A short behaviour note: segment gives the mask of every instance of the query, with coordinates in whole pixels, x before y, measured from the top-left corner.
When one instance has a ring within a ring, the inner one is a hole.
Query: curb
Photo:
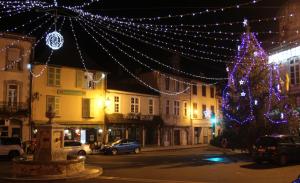
[[[18,182],[22,182],[20,183],[27,182],[64,182],[90,179],[93,178],[97,177],[103,174],[103,168],[97,168],[88,167],[85,171],[81,172],[80,173],[73,176],[64,177],[62,176],[54,176],[36,177],[22,177],[18,178],[10,177],[2,177],[0,178],[0,182],[5,181],[3,182],[8,183],[13,182],[11,183]]]
[[[208,147],[210,145],[206,144],[202,144],[204,145],[190,146],[179,146],[163,147],[158,147],[148,148],[150,149],[146,148],[142,148],[141,151],[142,152],[147,152],[162,151],[177,150],[189,149],[198,148]]]

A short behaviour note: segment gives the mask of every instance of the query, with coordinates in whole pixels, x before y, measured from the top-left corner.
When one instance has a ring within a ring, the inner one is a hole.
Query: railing
[[[28,108],[28,104],[26,103],[12,103],[4,102],[0,102],[0,114],[12,115],[16,114],[14,115],[25,115],[27,116],[29,111]]]

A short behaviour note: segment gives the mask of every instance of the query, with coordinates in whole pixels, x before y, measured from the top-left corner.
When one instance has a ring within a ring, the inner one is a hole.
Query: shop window
[[[22,65],[21,50],[20,48],[8,48],[7,51],[7,55],[6,70],[11,71],[22,71]]]
[[[131,105],[130,110],[131,108],[131,113],[139,113],[139,98],[137,97],[131,97]]]
[[[46,96],[46,111],[48,111],[50,107],[51,107],[51,108],[55,113],[57,115],[61,114],[60,113],[60,98],[55,96]]]
[[[114,99],[114,111],[115,113],[119,113],[120,111],[120,97],[119,96],[115,96]]]
[[[174,101],[174,115],[179,116],[180,106],[180,105],[179,101]]]
[[[93,118],[94,116],[94,104],[93,99],[84,98],[86,99],[82,99],[82,117],[85,118]]]
[[[61,82],[61,70],[60,68],[48,67],[48,73],[47,77],[48,75],[47,82],[48,86],[60,86]]]
[[[154,114],[154,103],[153,99],[149,99],[149,104],[148,105],[149,109],[148,107],[149,111],[149,114],[152,115]]]

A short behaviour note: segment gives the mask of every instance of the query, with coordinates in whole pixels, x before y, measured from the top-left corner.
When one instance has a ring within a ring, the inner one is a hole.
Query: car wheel
[[[135,155],[136,154],[140,153],[140,148],[135,148],[134,151]]]
[[[287,156],[285,155],[280,155],[278,161],[279,165],[282,166],[286,165],[288,161]]]
[[[21,155],[20,154],[18,151],[12,151],[8,153],[10,154],[8,155],[10,160],[11,159],[12,159]]]
[[[117,155],[118,152],[117,149],[112,149],[111,151],[112,155]]]
[[[78,155],[81,156],[86,156],[86,152],[82,150],[78,152]]]

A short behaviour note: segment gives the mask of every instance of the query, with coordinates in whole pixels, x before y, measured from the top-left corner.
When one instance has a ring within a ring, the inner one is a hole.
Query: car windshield
[[[116,145],[121,143],[122,141],[122,139],[118,140],[112,143],[112,145]]]

